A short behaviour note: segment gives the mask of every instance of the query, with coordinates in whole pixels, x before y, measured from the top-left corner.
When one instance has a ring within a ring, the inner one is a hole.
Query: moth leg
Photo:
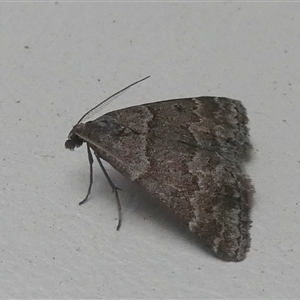
[[[94,161],[93,160],[92,154],[90,148],[88,144],[87,143],[88,160],[89,160],[90,170],[90,181],[88,191],[85,197],[79,204],[80,205],[81,205],[87,201],[89,196],[90,195],[93,182],[93,169],[92,165]]]
[[[122,218],[121,209],[121,205],[118,194],[118,190],[120,190],[120,188],[116,187],[112,181],[103,165],[101,160],[99,156],[95,153],[96,159],[97,159],[102,170],[104,174],[112,188],[113,192],[115,195],[117,203],[118,213],[118,224],[116,230],[119,230],[121,226]]]

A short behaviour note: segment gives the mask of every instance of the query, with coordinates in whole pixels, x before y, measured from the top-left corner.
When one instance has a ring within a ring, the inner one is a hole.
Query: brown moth
[[[249,158],[251,147],[248,132],[246,110],[240,101],[221,97],[197,97],[162,101],[130,107],[110,112],[92,121],[82,123],[83,119],[104,103],[112,99],[133,85],[147,78],[136,82],[110,97],[85,114],[73,128],[65,144],[66,148],[72,150],[86,142],[90,166],[90,183],[87,195],[80,204],[86,201],[90,193],[93,179],[92,166],[92,150],[115,193],[119,210],[119,230],[121,223],[121,207],[118,195],[118,190],[110,179],[102,164],[102,158],[127,178],[135,182],[149,193],[209,246],[218,255],[225,260],[240,261],[244,259],[250,246],[250,238],[249,229],[251,221],[249,216],[254,189],[248,176],[244,172],[241,164]]]

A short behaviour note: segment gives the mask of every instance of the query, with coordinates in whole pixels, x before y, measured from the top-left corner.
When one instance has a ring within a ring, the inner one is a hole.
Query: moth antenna
[[[112,95],[106,99],[102,101],[98,104],[83,115],[77,123],[78,124],[84,119],[89,116],[93,113],[94,113],[96,109],[98,109],[103,108],[104,104],[107,104],[112,101],[119,96],[128,89],[133,86],[149,78],[151,76],[148,76],[135,82],[131,84],[117,92]]]

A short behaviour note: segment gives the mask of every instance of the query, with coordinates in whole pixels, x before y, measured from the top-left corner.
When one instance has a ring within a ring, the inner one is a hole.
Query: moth
[[[250,246],[250,212],[254,189],[250,179],[243,170],[243,163],[250,158],[251,148],[246,110],[240,101],[222,97],[197,97],[168,100],[134,106],[106,113],[92,121],[84,122],[87,117],[106,103],[122,93],[130,87],[148,78],[148,76],[126,87],[103,101],[85,114],[72,129],[65,144],[66,148],[72,150],[86,142],[90,169],[90,182],[87,194],[81,204],[88,200],[93,181],[93,153],[115,193],[119,214],[118,230],[121,225],[121,206],[117,188],[108,175],[102,163],[102,158],[126,177],[140,186],[199,237],[222,259],[230,261],[240,261],[245,258]]]

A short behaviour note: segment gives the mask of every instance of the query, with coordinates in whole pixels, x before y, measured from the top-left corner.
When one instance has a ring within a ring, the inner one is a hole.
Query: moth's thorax
[[[112,136],[116,136],[120,135],[124,131],[124,127],[120,122],[120,121],[113,117],[108,114],[106,114],[92,121],[85,124],[87,126],[84,128],[90,132],[97,131],[99,134]]]
[[[73,128],[69,134],[68,139],[65,144],[66,149],[74,150],[75,147],[81,147],[82,143],[88,141],[84,138],[99,142],[103,139],[105,141],[109,141],[113,142],[113,139],[116,139],[121,136],[127,133],[128,129],[127,129],[121,124],[119,120],[108,115],[104,115],[92,121],[84,123],[76,124]]]

